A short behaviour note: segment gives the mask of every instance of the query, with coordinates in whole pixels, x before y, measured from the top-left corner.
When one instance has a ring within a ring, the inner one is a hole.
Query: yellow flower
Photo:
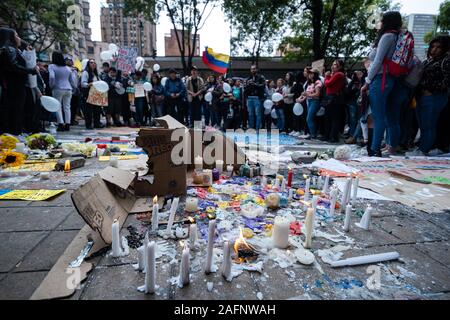
[[[18,139],[12,136],[6,135],[1,135],[0,138],[0,150],[3,149],[13,149],[16,147],[16,143],[20,142],[19,141]]]
[[[1,153],[0,154],[0,165],[4,165],[8,167],[14,167],[21,166],[24,162],[25,157],[24,154],[16,152],[10,151],[12,150],[8,150]]]

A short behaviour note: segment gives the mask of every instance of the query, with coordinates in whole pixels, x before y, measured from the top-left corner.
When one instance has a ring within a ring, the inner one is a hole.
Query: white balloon
[[[89,61],[89,59],[83,59],[82,62],[82,70],[86,70],[85,69]]]
[[[275,102],[281,102],[279,101],[283,100],[283,95],[279,93],[274,93],[272,96],[272,101]]]
[[[165,86],[166,82],[168,78],[167,77],[163,77],[161,80],[161,85],[164,86]]]
[[[160,69],[160,65],[158,64],[154,64],[152,69],[156,72],[158,72]]]
[[[102,61],[109,61],[113,59],[113,53],[110,51],[104,51],[100,53],[100,57]]]
[[[302,115],[304,111],[303,107],[300,103],[296,103],[293,108],[293,113],[297,116],[298,116]]]
[[[223,83],[223,89],[225,93],[227,93],[231,92],[231,87],[228,83],[224,82],[226,83]]]
[[[108,84],[104,81],[95,81],[94,83],[93,81],[93,86],[94,86],[96,90],[102,93],[108,92],[109,88]]]
[[[325,113],[325,108],[323,107],[322,106],[316,114],[316,116],[317,116],[319,117],[324,115]]]
[[[116,44],[111,43],[110,45],[109,43],[108,49],[109,47],[109,51],[116,53],[118,50],[118,48]]]
[[[212,94],[213,93],[209,92],[205,94],[205,101],[210,102],[211,102],[213,97],[212,98]]]
[[[273,119],[277,119],[278,117],[277,112],[276,114],[276,109],[273,109],[271,112],[271,116]]]
[[[55,112],[59,110],[61,108],[61,104],[58,100],[53,97],[49,96],[41,96],[40,100],[42,105],[47,111],[51,112]]]
[[[148,82],[145,82],[143,85],[144,90],[147,91],[151,91],[152,89],[152,84]]]
[[[273,104],[274,104],[272,100],[268,100],[264,101],[264,107],[265,109],[270,111],[271,107],[272,109]]]

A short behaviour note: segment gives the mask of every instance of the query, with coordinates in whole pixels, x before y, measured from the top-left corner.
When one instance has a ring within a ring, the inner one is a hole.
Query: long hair
[[[161,83],[161,79],[157,74],[153,73],[151,77],[151,84],[154,85],[160,85]],[[156,84],[154,80],[154,79],[156,79]]]
[[[345,64],[343,60],[341,59],[337,59],[333,62],[337,63],[340,69],[339,71],[345,73]]]
[[[1,28],[0,29],[0,48],[8,47],[8,46],[12,47],[17,48],[16,42],[15,39],[15,30],[10,28],[3,27]]]
[[[92,71],[89,65],[91,60],[93,61],[91,58],[86,65],[85,69],[83,70],[88,72],[88,78],[89,82],[92,82],[94,75],[98,78],[98,72],[96,67],[94,70],[93,69]]]
[[[375,42],[374,46],[377,47],[382,36],[389,31],[393,30],[398,32],[401,28],[403,23],[402,18],[400,12],[396,11],[388,11],[383,14],[382,19],[382,28],[378,31],[378,35]]]
[[[52,54],[52,64],[59,66],[66,66],[65,60],[63,55],[62,52],[58,51],[54,51]]]
[[[316,72],[311,72],[311,71],[309,72],[314,74],[314,77],[312,81],[308,75],[307,81],[309,85],[310,84],[316,83],[317,80],[320,80],[319,74]]]
[[[294,73],[293,72],[289,72],[286,74],[289,74],[289,80],[284,82],[289,86],[292,87],[295,81],[294,77]]]
[[[434,43],[438,43],[441,45],[442,49],[442,56],[446,55],[449,52],[450,48],[450,36],[446,35],[439,35],[430,41],[429,46],[427,53],[427,58],[430,58],[431,48]]]

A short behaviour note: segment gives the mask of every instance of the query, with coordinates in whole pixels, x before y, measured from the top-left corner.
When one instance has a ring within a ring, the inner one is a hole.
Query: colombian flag
[[[210,48],[206,47],[204,53],[203,51],[202,62],[212,70],[221,74],[225,74],[229,65],[229,60],[230,56],[228,55],[218,53],[214,53],[214,51]]]

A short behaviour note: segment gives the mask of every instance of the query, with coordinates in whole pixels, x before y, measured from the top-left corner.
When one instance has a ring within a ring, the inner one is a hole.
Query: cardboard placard
[[[91,86],[88,97],[86,102],[92,105],[99,106],[108,106],[108,95],[106,91],[106,93],[102,93],[97,90],[94,86]]]

